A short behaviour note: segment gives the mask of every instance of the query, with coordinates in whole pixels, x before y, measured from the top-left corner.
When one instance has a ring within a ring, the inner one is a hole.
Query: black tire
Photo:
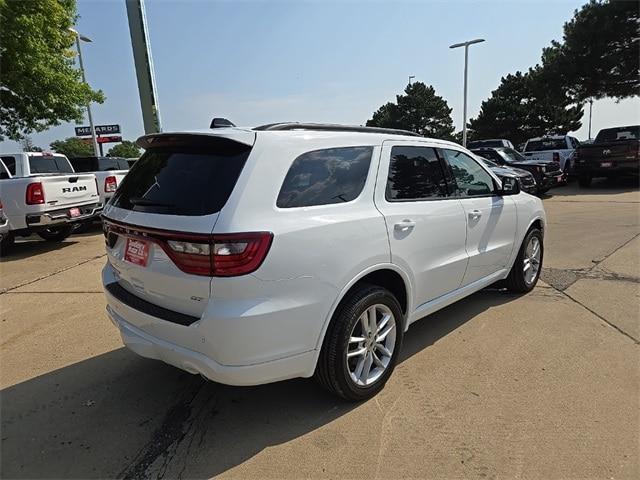
[[[513,266],[508,276],[505,281],[505,285],[508,290],[518,293],[529,293],[535,286],[540,276],[542,269],[544,253],[544,246],[543,237],[541,231],[536,228],[532,228],[525,237],[519,251]],[[523,269],[526,249],[532,237],[537,237],[540,243],[540,255],[538,272],[530,283],[526,281]]]
[[[5,256],[9,253],[15,242],[15,237],[11,234],[6,235],[8,236],[3,237],[0,241],[0,257],[4,257]]]
[[[578,182],[580,187],[587,188],[591,185],[592,180],[592,176],[589,174],[580,174],[578,178]]]
[[[73,226],[69,224],[68,226],[56,227],[49,228],[45,230],[38,231],[37,234],[43,239],[50,242],[59,242],[64,240],[69,237],[72,232]]]
[[[402,344],[404,329],[404,318],[399,303],[392,293],[385,289],[374,285],[365,284],[351,293],[341,303],[334,314],[325,336],[314,377],[319,384],[332,393],[350,401],[360,401],[373,397],[383,388],[395,367]],[[382,375],[369,386],[359,386],[352,379],[348,370],[346,355],[349,344],[349,339],[356,323],[366,309],[377,304],[381,304],[387,307],[393,314],[396,324],[395,330],[396,336],[392,356]]]

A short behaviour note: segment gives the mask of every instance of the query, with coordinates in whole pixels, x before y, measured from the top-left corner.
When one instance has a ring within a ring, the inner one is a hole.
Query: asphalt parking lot
[[[39,241],[23,241],[0,265],[0,299],[1,477],[6,478],[107,478],[204,478],[208,477],[269,478],[640,478],[640,192],[635,182],[616,185],[600,181],[587,191],[570,184],[544,200],[549,221],[542,281],[530,295],[517,296],[494,290],[483,291],[413,325],[407,334],[401,362],[382,394],[363,404],[346,404],[323,392],[311,380],[296,380],[258,387],[238,388],[213,384],[158,362],[142,359],[124,349],[116,330],[107,319],[99,274],[105,260],[100,229],[71,238],[56,247]]]

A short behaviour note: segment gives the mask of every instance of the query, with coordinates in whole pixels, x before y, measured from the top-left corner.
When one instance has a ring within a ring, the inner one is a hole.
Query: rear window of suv
[[[115,207],[136,211],[169,215],[202,216],[219,212],[226,203],[234,188],[252,147],[225,138],[214,138],[193,144],[185,143],[148,149],[131,169],[118,189],[112,201]]]
[[[352,201],[359,196],[364,186],[369,168],[373,147],[345,147],[313,151],[303,154],[295,159],[286,176],[277,199],[277,206],[281,208],[303,207],[308,206],[332,204]]]

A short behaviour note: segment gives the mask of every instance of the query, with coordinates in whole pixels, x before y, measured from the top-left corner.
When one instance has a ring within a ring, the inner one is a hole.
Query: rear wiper
[[[171,207],[176,206],[172,204],[159,202],[140,197],[133,197],[129,199],[130,203],[137,206],[154,206],[167,207]]]

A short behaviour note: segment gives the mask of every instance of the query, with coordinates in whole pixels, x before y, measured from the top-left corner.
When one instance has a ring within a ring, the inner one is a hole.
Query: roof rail
[[[254,130],[259,131],[277,131],[300,130],[326,131],[347,132],[375,133],[392,134],[397,135],[422,136],[417,133],[405,130],[387,128],[355,126],[350,125],[328,124],[309,123],[289,122],[273,123],[255,127]]]

